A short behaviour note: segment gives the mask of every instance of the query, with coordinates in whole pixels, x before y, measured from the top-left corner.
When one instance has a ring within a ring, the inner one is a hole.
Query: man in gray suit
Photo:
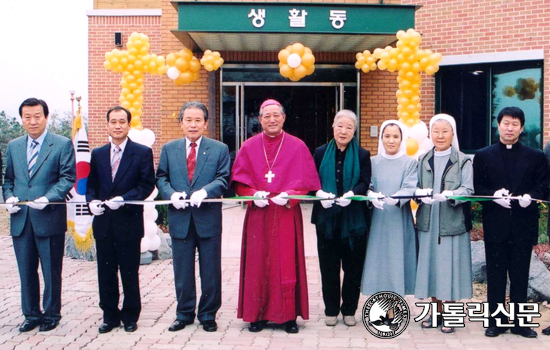
[[[174,200],[173,204],[169,206],[168,215],[170,232],[172,239],[173,261],[177,302],[177,316],[168,331],[179,331],[194,322],[196,303],[195,272],[195,250],[198,249],[202,293],[199,304],[197,317],[206,332],[217,331],[216,314],[221,305],[221,255],[222,203],[201,203],[206,198],[220,198],[227,187],[230,174],[230,159],[227,145],[202,136],[207,128],[208,112],[204,104],[197,102],[188,102],[182,108],[179,115],[180,125],[184,133],[184,138],[172,141],[163,146],[157,173],[157,186],[163,198]],[[189,194],[189,202],[183,202]]]
[[[23,127],[29,134],[10,141],[7,150],[7,162],[3,188],[3,195],[11,216],[10,233],[12,237],[21,283],[21,293],[22,309],[25,319],[19,329],[23,333],[38,327],[40,331],[49,331],[57,326],[61,317],[61,280],[65,235],[67,227],[66,205],[48,205],[49,202],[63,202],[67,194],[76,181],[75,158],[72,142],[68,139],[50,132],[46,129],[49,113],[47,104],[42,100],[31,97],[22,103],[19,109]],[[43,313],[40,307],[40,286],[38,272],[39,262],[42,270],[44,280]],[[17,206],[19,201],[29,201],[27,205]]]

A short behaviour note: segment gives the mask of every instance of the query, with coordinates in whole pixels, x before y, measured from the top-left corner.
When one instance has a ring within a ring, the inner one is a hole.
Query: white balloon
[[[301,58],[298,54],[294,53],[292,54],[290,54],[287,58],[287,64],[292,68],[296,68],[300,66],[301,62]]]
[[[149,251],[153,251],[157,250],[160,246],[161,244],[161,240],[159,236],[158,235],[154,235],[156,236],[152,237],[150,246],[149,247]]]
[[[154,236],[156,236],[157,230],[157,226],[155,222],[153,221],[146,221],[144,224],[145,236],[150,238]]]
[[[143,144],[142,139],[142,134],[141,130],[135,129],[136,128],[131,128],[128,134],[128,137],[133,141],[137,143]]]
[[[143,142],[141,143],[151,148],[155,141],[155,135],[153,131],[149,129],[144,129],[142,130],[141,131],[141,137]]]
[[[143,205],[144,209],[144,213],[146,211],[154,210],[156,209],[155,205],[151,203],[152,204],[145,204]]]
[[[148,251],[151,245],[151,239],[150,239],[146,236],[142,238],[141,243],[140,249],[141,253]]]
[[[420,144],[428,137],[428,130],[426,124],[423,122],[419,122],[421,123],[416,124],[411,128],[409,130],[409,137],[413,138],[414,139]]]
[[[421,153],[424,153],[432,149],[434,146],[432,142],[429,138],[427,138],[421,143],[420,144],[420,148],[423,152]]]
[[[170,67],[167,71],[166,73],[169,78],[173,80],[177,79],[179,76],[181,72],[179,71],[177,67]]]
[[[144,210],[144,220],[147,221],[155,222],[157,220],[158,216],[158,211],[155,209],[151,209],[153,210]]]
[[[157,188],[158,187],[155,187],[150,197],[152,198],[150,199],[152,199],[156,198],[159,192]]]

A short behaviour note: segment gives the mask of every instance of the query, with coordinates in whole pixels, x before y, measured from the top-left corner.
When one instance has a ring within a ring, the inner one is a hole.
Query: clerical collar
[[[263,133],[264,134],[266,134],[264,135],[272,139],[279,137],[283,134],[284,131],[282,129],[278,135],[272,136],[268,135],[264,130]]]
[[[434,149],[434,156],[446,156],[451,154],[451,150],[452,148],[450,147],[446,150],[442,151],[438,151]]]
[[[520,142],[519,141],[514,143],[515,144],[505,144],[500,141],[499,141],[501,149],[506,150],[514,151],[518,149],[519,147]]]
[[[406,153],[401,150],[395,154],[394,155],[390,155],[385,152],[385,150],[382,150],[380,153],[380,155],[386,159],[390,160],[399,158],[404,155]]]

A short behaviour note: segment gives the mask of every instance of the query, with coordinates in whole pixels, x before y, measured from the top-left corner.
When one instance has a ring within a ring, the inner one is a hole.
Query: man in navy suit
[[[538,204],[530,199],[546,199],[548,192],[548,168],[544,154],[540,151],[524,145],[518,140],[525,124],[525,117],[523,111],[517,107],[507,107],[501,110],[497,118],[500,141],[477,152],[474,159],[474,186],[476,195],[502,197],[491,202],[483,202],[482,216],[487,266],[487,295],[490,314],[497,312],[497,305],[505,303],[507,275],[510,279],[510,303],[527,303],[527,295],[530,261],[533,246],[538,242]],[[508,318],[501,313],[495,317],[491,317],[485,335],[489,337],[496,337],[507,330]],[[520,326],[516,316],[511,332],[528,338],[537,338],[537,333],[532,329]],[[509,200],[508,195],[519,196],[519,200]]]
[[[207,128],[208,112],[204,104],[197,102],[188,102],[182,108],[179,115],[179,121],[185,137],[168,143],[163,146],[157,173],[157,186],[163,198],[174,200],[173,204],[169,206],[168,215],[172,245],[177,304],[177,312],[176,319],[169,328],[169,331],[179,331],[194,322],[196,303],[195,272],[195,250],[198,249],[202,293],[199,304],[197,317],[206,332],[217,331],[216,314],[221,305],[221,255],[222,207],[221,203],[201,203],[206,198],[219,198],[227,188],[230,174],[230,159],[227,145],[220,142],[204,137],[203,134]],[[190,195],[189,203],[183,201]]]
[[[19,109],[23,127],[28,134],[9,142],[7,150],[7,163],[3,189],[3,195],[11,216],[10,230],[20,275],[22,309],[25,319],[19,330],[24,333],[40,326],[39,331],[49,331],[58,325],[61,315],[62,263],[67,222],[65,205],[48,205],[48,202],[63,202],[67,194],[76,181],[75,158],[72,142],[67,138],[51,133],[46,129],[49,113],[47,104],[42,100],[31,97],[22,103]],[[43,314],[40,308],[40,284],[37,270],[40,262],[44,279]],[[15,204],[20,201],[32,201],[22,207]]]
[[[154,175],[153,154],[151,148],[135,143],[127,137],[130,129],[131,113],[126,109],[117,105],[107,111],[107,129],[112,142],[92,151],[86,196],[91,211],[95,216],[93,220],[93,233],[96,240],[99,288],[100,298],[99,304],[103,312],[103,323],[99,328],[99,333],[106,333],[123,323],[125,331],[130,332],[137,330],[137,323],[141,309],[139,282],[140,244],[144,234],[143,213],[143,205],[124,205],[123,201],[144,200],[153,192],[155,179]],[[119,268],[123,287],[124,297],[122,309],[118,308],[119,301],[118,274]]]

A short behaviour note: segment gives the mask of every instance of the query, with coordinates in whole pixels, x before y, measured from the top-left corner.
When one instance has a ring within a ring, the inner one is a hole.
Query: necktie
[[[197,143],[193,142],[189,145],[191,146],[191,150],[187,158],[187,167],[188,171],[189,181],[192,182],[193,177],[196,164],[196,144]]]
[[[39,143],[35,140],[32,140],[31,145],[31,155],[28,164],[28,170],[29,178],[31,175],[38,156],[38,147]]]
[[[114,154],[112,159],[111,166],[112,177],[112,181],[114,181],[115,176],[119,166],[121,158],[121,149],[119,146],[115,146],[114,150]]]

